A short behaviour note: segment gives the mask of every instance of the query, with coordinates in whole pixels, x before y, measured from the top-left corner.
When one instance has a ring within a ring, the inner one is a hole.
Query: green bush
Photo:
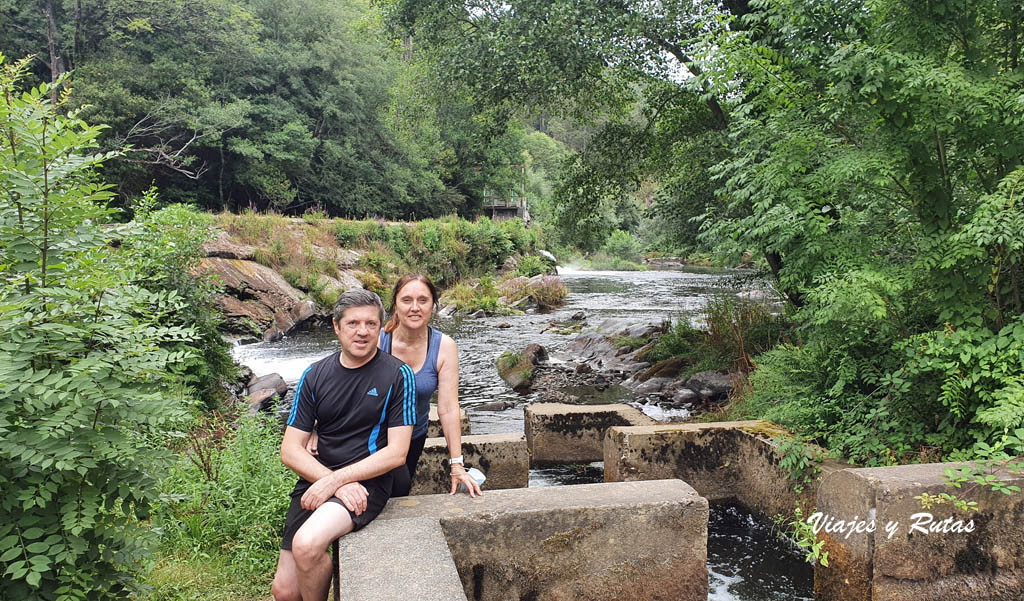
[[[98,179],[97,168],[113,154],[91,154],[101,130],[50,104],[50,83],[25,89],[21,82],[29,61],[6,67],[0,59],[0,181],[0,266],[0,409],[0,564],[5,598],[25,600],[126,598],[133,586],[132,578],[153,539],[147,523],[156,493],[157,475],[169,457],[158,442],[187,418],[188,403],[178,376],[184,364],[198,356],[201,332],[180,317],[192,310],[167,271],[146,269],[146,261],[189,262],[158,238],[148,254],[116,249],[112,240],[131,240],[154,230],[139,222],[107,229],[111,211],[104,206],[113,194]]]
[[[629,262],[636,263],[640,262],[643,258],[641,244],[631,233],[621,230],[614,230],[604,244],[601,249],[606,254]]]
[[[483,277],[474,283],[460,282],[442,294],[441,305],[455,305],[459,311],[471,313],[481,310],[489,312],[497,312],[503,309],[497,298],[501,297],[501,292],[491,277]]]
[[[154,507],[154,523],[162,533],[162,546],[165,553],[196,557],[221,555],[245,574],[260,575],[272,570],[276,564],[284,520],[296,476],[280,462],[281,434],[274,418],[262,415],[242,417],[235,425],[217,416],[206,418],[189,434],[178,460],[161,481],[161,502]]]
[[[551,272],[551,268],[547,260],[542,257],[534,255],[527,255],[520,258],[515,274],[518,276],[531,277],[537,275],[546,274]]]
[[[603,252],[595,252],[584,261],[584,266],[589,269],[615,271],[643,271],[647,270],[647,266],[618,257],[609,255]]]
[[[691,365],[690,372],[709,370],[737,370],[748,372],[753,369],[753,355],[769,350],[781,341],[784,333],[784,320],[780,317],[773,316],[764,305],[742,302],[726,298],[717,298],[711,300],[702,312],[702,321],[707,325],[706,329],[695,328],[686,320],[681,320],[657,339],[655,345],[638,358],[653,363],[675,357],[687,359]]]

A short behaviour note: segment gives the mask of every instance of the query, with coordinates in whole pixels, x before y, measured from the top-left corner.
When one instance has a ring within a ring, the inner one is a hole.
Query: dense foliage
[[[37,55],[31,67],[42,80],[66,74],[64,84],[84,121],[109,125],[99,140],[104,149],[126,148],[122,156],[104,164],[104,174],[126,200],[157,184],[166,201],[191,203],[207,209],[269,209],[297,214],[312,207],[340,216],[430,217],[451,213],[478,214],[486,190],[503,194],[522,185],[521,132],[462,100],[460,90],[441,87],[420,62],[410,43],[393,42],[383,35],[375,9],[365,0],[335,1],[219,0],[128,2],[121,0],[32,1],[0,4],[0,50],[10,56]]]
[[[710,235],[734,241],[734,250],[757,249],[765,254],[782,291],[786,293],[803,328],[803,345],[773,350],[753,380],[755,402],[767,405],[775,418],[804,430],[855,459],[873,463],[942,456],[960,457],[1022,450],[1008,436],[1024,424],[1024,305],[1020,296],[1024,264],[1024,217],[1018,200],[1024,189],[1024,142],[1018,134],[1024,121],[1021,13],[1020,3],[993,1],[915,3],[898,1],[822,3],[786,0],[750,3],[757,10],[742,20],[747,29],[722,38],[730,62],[722,74],[743,81],[744,100],[733,112],[733,155],[717,167],[725,186],[724,197],[737,217],[709,214]]]
[[[271,571],[276,564],[283,522],[296,478],[280,461],[280,432],[274,418],[263,415],[242,417],[236,421],[214,414],[191,432],[179,449],[180,454],[161,482],[162,496],[154,511],[154,524],[162,531],[162,544],[166,552],[183,554],[191,558],[215,555],[225,556],[231,565],[246,574],[259,577]]]
[[[499,2],[395,1],[394,16],[428,42],[454,79],[470,83],[482,100],[551,110],[560,107],[600,125],[587,147],[572,159],[556,196],[557,212],[571,238],[585,249],[601,246],[615,228],[644,232],[654,247],[680,245],[700,224],[702,241],[739,258],[749,252],[758,255],[785,298],[799,327],[790,344],[753,359],[760,366],[741,414],[772,417],[859,461],[870,464],[1021,452],[1019,430],[1024,424],[1024,306],[1022,300],[1024,225],[1019,199],[1024,187],[1024,104],[1024,7],[1008,0],[956,0],[921,3],[904,0],[776,0],[634,3],[547,1]],[[650,199],[647,218],[635,227],[621,199],[627,195]]]
[[[113,155],[95,151],[101,130],[52,105],[48,84],[20,92],[27,61],[7,65],[0,54],[0,201],[0,487],[5,491],[0,506],[0,569],[3,573],[5,597],[24,599],[123,599],[132,586],[131,576],[153,538],[145,523],[156,495],[157,471],[169,455],[157,441],[186,420],[192,396],[223,376],[229,359],[205,309],[202,288],[178,268],[188,265],[192,231],[170,227],[168,213],[147,213],[138,221],[112,228],[102,226],[112,215],[105,205],[113,193],[96,178],[96,170]]]

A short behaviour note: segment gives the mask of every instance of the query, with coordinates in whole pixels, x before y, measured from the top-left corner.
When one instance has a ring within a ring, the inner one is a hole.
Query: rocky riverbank
[[[222,289],[217,302],[224,317],[223,330],[244,342],[275,341],[298,330],[330,320],[330,309],[339,294],[351,288],[370,288],[386,299],[393,281],[407,272],[427,272],[439,286],[448,287],[452,306],[448,311],[467,310],[465,299],[482,300],[486,314],[542,307],[564,298],[564,286],[543,277],[554,270],[554,257],[537,247],[538,234],[517,221],[496,224],[484,219],[473,223],[454,218],[408,223],[291,218],[274,215],[218,215],[217,227],[205,247],[198,271],[211,275]],[[453,238],[450,247],[433,240]],[[493,282],[493,275],[505,275],[505,281]],[[471,275],[478,279],[463,284]]]
[[[552,328],[578,328],[582,330],[564,350],[548,355],[544,348],[532,344],[521,353],[508,353],[503,365],[499,364],[499,374],[517,390],[536,393],[538,401],[586,404],[617,401],[629,398],[641,403],[655,404],[664,409],[687,409],[692,411],[719,403],[728,398],[737,383],[745,377],[742,373],[710,370],[693,372],[690,368],[696,361],[682,357],[675,357],[653,363],[645,360],[645,356],[669,330],[669,323],[634,323],[621,319],[606,319],[595,327],[587,325],[586,315],[574,315],[574,323],[554,323]]]

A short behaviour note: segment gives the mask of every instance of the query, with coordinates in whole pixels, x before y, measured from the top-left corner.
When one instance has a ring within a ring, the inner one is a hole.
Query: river
[[[701,310],[715,295],[735,296],[760,285],[752,274],[740,272],[684,271],[605,272],[561,270],[559,275],[570,290],[566,305],[550,313],[474,318],[459,316],[435,319],[434,326],[453,337],[460,350],[460,403],[469,416],[472,434],[523,432],[523,406],[533,400],[533,395],[521,395],[510,390],[497,374],[494,361],[504,350],[521,350],[529,343],[539,343],[555,356],[575,337],[544,330],[553,321],[569,321],[570,317],[582,311],[589,327],[595,327],[608,318],[622,318],[639,322],[686,319],[699,324]],[[708,540],[710,601],[771,601],[812,599],[812,571],[784,544],[774,537],[766,525],[757,521],[739,507],[713,507]],[[235,347],[234,357],[260,375],[277,372],[293,386],[308,365],[337,349],[337,343],[329,327],[307,332],[272,343],[261,343]],[[587,466],[571,466],[531,471],[530,487],[596,482],[603,481],[603,466],[598,463]],[[682,418],[685,414],[637,404],[639,408],[658,420]],[[481,411],[476,408],[494,401],[511,401],[512,407],[503,411]],[[631,397],[609,398],[608,402],[631,402]]]

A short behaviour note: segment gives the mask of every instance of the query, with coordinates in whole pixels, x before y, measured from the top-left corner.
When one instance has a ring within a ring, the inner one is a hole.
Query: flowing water
[[[497,374],[494,361],[505,350],[521,351],[529,343],[539,343],[553,353],[565,348],[574,337],[544,330],[553,321],[568,322],[573,315],[582,311],[590,328],[611,317],[645,323],[684,319],[699,323],[701,309],[716,295],[734,296],[760,285],[750,274],[670,271],[623,272],[561,271],[560,276],[570,291],[566,305],[550,313],[474,318],[459,316],[435,320],[433,325],[452,337],[458,345],[460,361],[460,403],[470,418],[472,434],[523,432],[523,406],[533,400],[533,395],[521,395],[510,390]],[[708,562],[711,601],[764,601],[812,599],[810,570],[786,545],[779,542],[764,525],[738,507],[713,507],[709,523]],[[329,326],[316,331],[306,332],[272,343],[261,343],[235,347],[234,357],[260,375],[277,372],[292,386],[311,363],[335,351],[338,344]],[[587,465],[577,465],[531,470],[529,487],[603,482],[603,465],[599,462]],[[637,404],[639,408],[658,420],[686,417],[686,413]],[[632,402],[628,389],[612,386],[601,402]],[[492,401],[510,401],[511,407],[502,411],[485,411],[477,408]]]
[[[542,331],[554,320],[565,322],[580,311],[585,312],[587,324],[593,328],[608,318],[621,318],[639,322],[658,322],[683,318],[697,321],[701,310],[713,295],[733,295],[757,285],[752,276],[745,274],[666,271],[627,272],[567,272],[559,273],[570,292],[566,305],[550,313],[474,318],[457,315],[451,318],[435,318],[433,325],[453,338],[458,345],[460,361],[460,404],[468,413],[473,434],[523,432],[523,406],[534,399],[531,395],[521,395],[511,390],[499,377],[494,365],[498,355],[507,350],[520,351],[530,343],[538,343],[554,353],[567,346],[574,336]],[[309,364],[334,351],[338,345],[329,326],[316,331],[303,333],[272,343],[261,343],[236,347],[234,357],[260,375],[277,372],[293,386]],[[503,411],[479,411],[477,407],[494,401],[511,401],[515,405]],[[629,402],[628,391],[615,386],[604,402]],[[686,415],[666,413],[655,406],[641,406],[657,420]]]

